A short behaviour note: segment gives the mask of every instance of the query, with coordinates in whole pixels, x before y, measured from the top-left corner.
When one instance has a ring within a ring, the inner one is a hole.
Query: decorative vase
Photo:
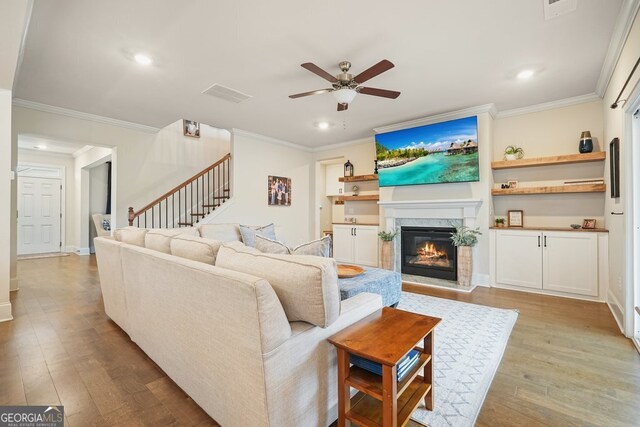
[[[505,154],[505,159],[509,161],[517,160],[517,155],[513,154]]]
[[[590,131],[583,131],[581,135],[579,146],[579,152],[582,153],[589,153],[593,151],[593,143]]]
[[[392,254],[393,250],[392,241],[382,241],[381,250],[381,268],[388,270],[393,270],[393,258]]]
[[[457,267],[458,285],[468,287],[471,285],[472,269],[472,247],[468,246],[458,246],[457,251],[458,251],[457,260]]]

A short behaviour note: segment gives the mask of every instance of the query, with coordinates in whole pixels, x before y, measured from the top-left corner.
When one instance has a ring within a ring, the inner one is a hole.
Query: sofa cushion
[[[288,246],[281,242],[258,235],[256,235],[256,248],[262,252],[276,254],[307,255],[326,257],[330,256],[331,239],[330,236],[326,236],[320,239],[305,243],[294,248],[289,248]]]
[[[198,227],[199,232],[201,237],[226,242],[236,241],[241,242],[242,240],[238,224],[233,224],[229,223],[227,224],[203,224]]]
[[[183,234],[195,236],[198,235],[198,231],[192,227],[183,227],[185,228],[163,229],[150,229],[145,236],[145,247],[148,249],[154,250],[168,254],[171,253],[170,243],[172,238],[178,235]]]
[[[141,228],[130,226],[118,229],[115,230],[114,235],[115,239],[120,242],[142,247],[145,247],[145,237],[148,230],[144,228]]]
[[[216,240],[208,239],[196,236],[182,234],[174,237],[170,242],[171,254],[175,256],[209,264],[214,265],[218,251],[223,242]]]
[[[240,232],[242,236],[242,242],[247,246],[251,247],[255,247],[256,243],[256,236],[259,235],[266,237],[273,240],[276,240],[275,229],[275,225],[273,223],[263,226],[253,226],[241,225],[239,226]]]
[[[304,321],[322,327],[327,327],[338,318],[340,309],[340,300],[337,279],[336,263],[334,259],[299,255],[280,255],[261,253],[253,248],[248,248],[235,245],[222,245],[216,259],[216,266],[250,274],[267,279],[276,293],[283,307],[289,321]]]

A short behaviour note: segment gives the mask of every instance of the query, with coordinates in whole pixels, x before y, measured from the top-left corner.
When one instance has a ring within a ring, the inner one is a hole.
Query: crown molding
[[[499,111],[494,118],[499,119],[526,114],[527,114],[565,107],[601,100],[601,97],[595,93],[589,93],[591,94],[582,95],[539,104],[509,110]]]
[[[285,146],[307,152],[314,152],[313,148],[308,147],[290,142],[251,132],[239,129],[233,128],[230,131],[232,136],[242,136],[257,139],[268,143]]]
[[[403,122],[386,126],[378,127],[373,129],[375,133],[383,133],[436,123],[472,116],[484,113],[488,113],[493,117],[495,117],[497,113],[494,104],[486,104],[479,106],[473,107],[435,115]]]
[[[18,98],[13,98],[13,106],[30,109],[43,112],[50,113],[103,124],[125,128],[147,133],[157,133],[161,129],[154,127],[106,117],[78,111],[22,99]]]
[[[595,93],[603,97],[607,89],[614,71],[626,42],[632,26],[640,8],[640,0],[625,0],[622,6],[616,22],[614,30],[596,86]]]

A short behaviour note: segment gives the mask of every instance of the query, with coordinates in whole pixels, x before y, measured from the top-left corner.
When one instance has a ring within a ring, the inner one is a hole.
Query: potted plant
[[[507,146],[504,151],[504,159],[507,160],[513,160],[522,159],[524,156],[524,152],[522,148],[514,146]]]
[[[505,225],[505,218],[497,217],[499,218],[495,218],[495,223],[496,227],[504,227]]]
[[[477,236],[482,234],[477,227],[475,230],[465,226],[456,227],[456,232],[451,234],[451,239],[453,243],[457,248],[458,254],[457,259],[458,267],[458,285],[469,287],[471,283],[472,271],[472,247],[476,245],[478,240]]]
[[[393,252],[392,242],[395,237],[398,233],[396,229],[395,231],[382,231],[378,233],[378,235],[382,242],[381,249],[381,268],[389,270],[393,270],[392,260],[393,260],[392,252]]]

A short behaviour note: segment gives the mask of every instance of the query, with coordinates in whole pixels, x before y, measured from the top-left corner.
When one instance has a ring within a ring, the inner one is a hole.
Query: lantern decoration
[[[354,172],[353,165],[349,160],[344,164],[344,176],[347,177],[353,177],[354,175],[353,176]]]

